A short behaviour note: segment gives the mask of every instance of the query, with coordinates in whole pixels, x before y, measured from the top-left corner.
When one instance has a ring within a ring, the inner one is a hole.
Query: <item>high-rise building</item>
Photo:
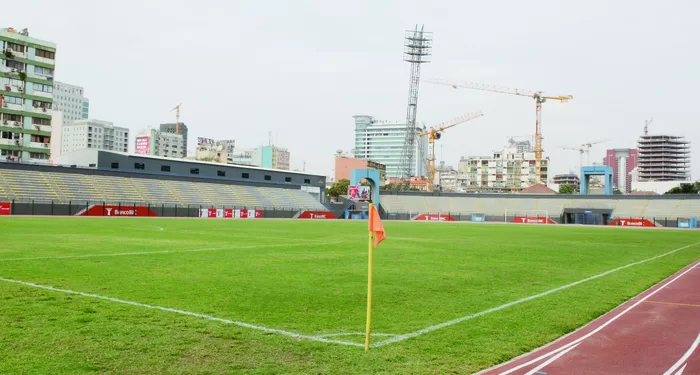
[[[355,141],[354,154],[356,158],[370,160],[385,165],[387,178],[401,178],[403,174],[401,167],[401,158],[406,139],[406,125],[401,123],[375,120],[372,116],[358,115],[353,117],[355,121]],[[420,137],[415,141],[416,152],[413,161],[412,172],[413,176],[424,176],[427,171],[426,164],[428,156],[428,137]],[[424,129],[415,128],[416,135]]]
[[[31,161],[49,161],[52,128],[51,123],[52,116],[55,58],[56,47],[54,43],[30,37],[26,28],[20,31],[12,28],[2,28],[0,32],[0,43],[2,54],[0,54],[0,77],[2,81],[0,88],[0,157]]]
[[[272,145],[262,146],[255,151],[259,153],[260,167],[273,169],[286,170],[290,170],[290,155],[289,150]]]
[[[572,187],[575,192],[580,192],[580,178],[574,173],[563,174],[555,175],[552,179],[552,185],[550,187],[557,191],[560,185],[568,185]]]
[[[84,96],[84,88],[82,87],[56,81],[54,87],[53,95],[54,103],[54,110],[63,112],[63,123],[69,126],[72,122],[80,120],[87,120],[89,117],[89,99]]]
[[[111,151],[128,152],[129,129],[121,127],[117,127],[111,122],[91,119],[89,120],[77,120],[67,125],[63,123],[61,134],[61,154],[72,152],[88,148],[92,148]]]
[[[613,171],[613,183],[615,188],[624,193],[630,193],[632,189],[632,177],[631,172],[638,164],[638,149],[608,149],[603,163],[604,165],[612,167]]]
[[[458,170],[460,174],[466,175],[464,191],[497,191],[506,192],[519,191],[536,184],[535,152],[518,152],[518,145],[512,139],[504,149],[496,151],[490,156],[480,156],[462,157],[458,165]],[[544,158],[541,162],[541,175],[542,181],[547,181],[548,160]]]
[[[235,140],[220,140],[216,141],[212,139],[199,137],[198,139],[195,157],[196,160],[204,161],[208,161],[226,164],[232,163],[234,154],[235,144]]]
[[[138,134],[135,139],[135,153],[145,155],[157,156],[175,158],[186,158],[186,147],[184,147],[184,140],[183,135],[151,129]]]
[[[680,136],[662,135],[651,135],[645,134],[638,139],[638,175],[639,181],[687,181],[691,179],[690,172],[690,142],[685,140],[685,137]]]
[[[179,129],[179,134],[182,135],[183,144],[182,147],[182,154],[187,157],[188,135],[188,129],[186,125],[182,122],[177,124],[173,123],[160,124],[160,132],[175,134]]]

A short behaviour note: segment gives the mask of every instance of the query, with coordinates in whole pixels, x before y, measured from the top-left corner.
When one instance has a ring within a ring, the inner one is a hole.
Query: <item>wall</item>
[[[344,179],[350,179],[351,171],[353,169],[367,169],[367,160],[353,158],[339,157],[335,159],[334,174],[334,181],[338,181]]]

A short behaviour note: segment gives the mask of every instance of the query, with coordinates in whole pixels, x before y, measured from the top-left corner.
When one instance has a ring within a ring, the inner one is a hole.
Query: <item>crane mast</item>
[[[424,80],[425,82],[449,86],[455,88],[463,88],[500,93],[521,96],[532,97],[536,102],[535,146],[535,182],[538,184],[542,182],[542,173],[543,139],[541,129],[542,122],[541,118],[542,104],[548,100],[556,100],[563,102],[573,99],[573,95],[559,96],[544,96],[542,91],[535,91],[516,89],[500,86],[472,82],[454,83],[446,80],[438,79],[432,79],[430,80]]]
[[[440,139],[444,131],[455,126],[472,120],[484,115],[480,111],[478,112],[470,113],[442,123],[432,127],[428,130],[418,134],[418,137],[428,136],[428,141],[430,149],[430,156],[427,160],[428,188],[430,192],[434,191],[434,185],[436,164],[435,153],[435,142]]]

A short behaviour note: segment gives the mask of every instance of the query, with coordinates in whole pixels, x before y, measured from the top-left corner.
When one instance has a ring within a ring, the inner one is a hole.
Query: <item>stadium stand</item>
[[[94,174],[64,173],[7,169],[0,168],[0,200],[52,200],[58,202],[83,202],[87,201],[128,204],[135,203],[197,205],[228,207],[305,209],[314,210],[326,210],[325,206],[308,193],[301,190],[259,186],[237,185],[195,181],[154,179],[136,175],[128,177]]]

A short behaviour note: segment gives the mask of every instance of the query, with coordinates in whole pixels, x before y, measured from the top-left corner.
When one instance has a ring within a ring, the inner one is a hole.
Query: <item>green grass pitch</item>
[[[435,223],[384,222],[389,238],[375,250],[373,342],[379,345],[366,354],[360,345],[365,322],[367,255],[367,222],[330,221],[94,218],[0,218],[0,374],[208,374],[231,373],[278,374],[417,374],[472,373],[536,348],[589,322],[700,257],[700,232],[611,228]],[[690,245],[695,245],[498,311],[421,333],[423,329],[486,310]],[[120,300],[216,317],[224,321],[125,303]],[[65,292],[80,292],[119,300],[108,300]],[[63,291],[38,288],[48,285]]]

